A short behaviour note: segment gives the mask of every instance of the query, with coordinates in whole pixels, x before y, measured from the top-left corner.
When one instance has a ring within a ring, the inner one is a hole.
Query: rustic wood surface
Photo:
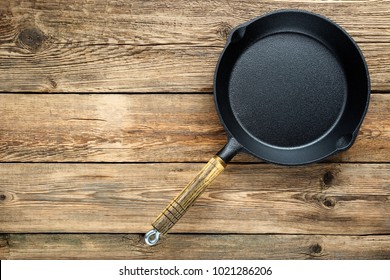
[[[49,94],[0,94],[1,129],[0,138],[0,162],[202,162],[206,162],[226,144],[226,136],[216,114],[212,95],[208,94],[134,94],[130,95],[118,94],[101,95]],[[356,141],[351,149],[330,159],[334,162],[388,162],[390,158],[390,94],[372,94],[369,109]],[[241,154],[233,160],[238,162],[259,161],[249,156]]]
[[[0,256],[9,259],[389,259],[390,236],[351,236],[317,235],[238,235],[174,234],[168,235],[156,246],[151,248],[143,244],[143,236],[139,234],[0,234]]]
[[[215,65],[230,30],[235,26],[261,14],[278,9],[294,8],[305,9],[320,13],[332,19],[346,29],[357,41],[366,57],[370,70],[373,90],[390,91],[390,63],[388,58],[390,50],[390,6],[388,1],[327,1],[307,0],[301,1],[281,0],[277,1],[229,0],[211,0],[189,1],[166,0],[144,1],[118,1],[96,0],[92,1],[64,0],[53,1],[47,0],[11,0],[1,4],[0,17],[0,77],[1,91],[78,92],[206,92],[212,91],[212,81]]]
[[[353,1],[277,0],[256,1],[252,0],[147,1],[65,0],[4,0],[0,5],[0,259],[349,259],[390,259],[390,77],[390,1],[370,0]],[[290,168],[263,163],[247,155],[239,155],[215,181],[158,246],[152,248],[143,244],[142,235],[165,206],[224,144],[226,136],[215,112],[212,95],[212,83],[215,64],[231,29],[238,24],[261,14],[283,8],[306,9],[325,15],[346,29],[358,43],[367,60],[372,83],[372,93],[370,107],[354,146],[346,152],[339,154],[320,164]]]
[[[172,231],[184,233],[250,233],[331,234],[386,234],[390,232],[390,184],[390,164],[314,164],[303,167],[285,167],[261,164],[230,164],[188,211]],[[150,224],[180,190],[193,178],[203,165],[199,163],[112,164],[38,164],[15,164],[1,164],[0,175],[0,214],[0,227],[3,232],[74,232],[141,233],[150,229]]]

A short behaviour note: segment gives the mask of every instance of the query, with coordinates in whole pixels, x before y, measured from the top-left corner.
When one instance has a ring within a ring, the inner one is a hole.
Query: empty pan
[[[227,143],[206,165],[195,178],[167,207],[158,217],[152,225],[153,229],[145,235],[145,242],[150,245],[156,244],[161,234],[165,234],[184,214],[194,201],[225,167],[228,162],[239,152],[244,152],[271,163],[286,165],[300,165],[317,162],[338,152],[346,150],[353,144],[368,107],[370,91],[369,75],[365,60],[356,43],[342,28],[323,16],[300,10],[281,10],[262,16],[236,27],[231,33],[216,67],[214,82],[214,95],[217,112],[228,137]]]

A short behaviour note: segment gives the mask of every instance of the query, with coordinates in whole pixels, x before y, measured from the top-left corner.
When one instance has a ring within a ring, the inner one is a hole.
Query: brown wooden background
[[[334,259],[390,259],[390,25],[390,1],[346,1],[282,0],[276,1],[232,0],[178,1],[172,0],[140,1],[13,0],[0,3],[0,259],[183,259],[260,259],[302,259],[311,258]],[[225,135],[216,115],[212,97],[212,83],[214,67],[231,27],[262,14],[280,8],[299,8],[321,13],[340,24],[355,38],[367,59],[372,82],[372,97],[368,113],[355,144],[350,150],[323,163],[302,167],[287,168],[263,163],[247,156],[238,156],[173,230],[159,245],[151,248],[143,244],[143,234],[166,204],[197,172],[202,166],[225,143]]]

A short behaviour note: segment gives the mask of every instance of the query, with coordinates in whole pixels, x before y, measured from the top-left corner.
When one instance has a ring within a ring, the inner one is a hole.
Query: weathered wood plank
[[[172,232],[207,233],[276,233],[309,234],[390,234],[390,164],[316,164],[305,167],[282,167],[269,164],[231,164],[202,195],[195,204],[172,230]],[[179,163],[175,164],[25,164],[1,164],[0,173],[0,231],[4,233],[21,232],[45,232],[140,233],[150,229],[150,224],[166,205],[192,178],[204,164]]]
[[[70,43],[77,42],[94,42],[105,44],[115,43],[140,45],[197,43],[203,45],[223,43],[229,30],[234,26],[257,16],[279,9],[304,9],[319,13],[330,18],[344,27],[360,42],[389,42],[390,36],[389,12],[390,8],[388,1],[384,0],[338,1],[329,1],[307,0],[303,1],[279,0],[264,0],[260,1],[244,0],[204,0],[192,1],[158,0],[146,1],[140,0],[130,1],[81,0],[59,0],[55,2],[47,0],[11,0],[3,4],[2,11],[6,17],[4,22],[9,22],[9,26],[24,27],[27,23],[41,25],[60,42]]]
[[[0,234],[0,260],[2,260],[9,259],[10,251],[9,244],[8,239],[9,241],[9,235],[7,234]]]
[[[0,235],[0,243],[6,244],[4,248],[0,247],[0,259],[377,259],[390,259],[390,235],[364,236],[339,236],[317,235],[188,235],[174,234],[166,237],[158,246],[150,247],[143,244],[142,236],[137,234],[10,234],[8,235]]]
[[[390,50],[390,3],[386,1],[352,1],[242,1],[236,0],[178,1],[170,0],[148,1],[73,1],[62,0],[53,2],[46,0],[37,1],[13,0],[2,4],[0,11],[0,91],[71,92],[206,92],[212,91],[212,80],[214,68],[227,36],[232,27],[251,18],[276,9],[287,8],[296,8],[312,10],[329,17],[345,28],[358,42],[367,58],[371,74],[373,90],[390,91],[390,67],[388,58]]]
[[[29,162],[197,162],[207,162],[225,143],[226,137],[217,117],[211,95],[195,94],[180,95],[171,94],[157,95],[153,94],[139,95],[105,94],[101,95],[47,94],[43,95],[35,94],[0,94],[0,162],[16,161]],[[390,156],[390,94],[373,94],[368,112],[356,142],[351,149],[332,158],[333,162],[389,162]],[[238,155],[235,161],[255,161],[250,156]]]

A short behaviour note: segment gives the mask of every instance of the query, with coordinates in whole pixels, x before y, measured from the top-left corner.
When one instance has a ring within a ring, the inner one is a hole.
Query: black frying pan
[[[187,209],[238,152],[245,152],[268,162],[285,165],[299,165],[317,162],[337,152],[346,150],[353,144],[368,107],[370,91],[369,75],[365,60],[356,43],[342,28],[323,16],[300,10],[281,10],[262,16],[236,27],[231,33],[216,67],[214,82],[214,93],[216,108],[221,122],[228,136],[228,141],[224,148],[213,157],[196,177],[168,206],[153,223],[154,228],[145,235],[145,242],[150,245],[157,244],[160,234],[165,234],[184,214]]]

